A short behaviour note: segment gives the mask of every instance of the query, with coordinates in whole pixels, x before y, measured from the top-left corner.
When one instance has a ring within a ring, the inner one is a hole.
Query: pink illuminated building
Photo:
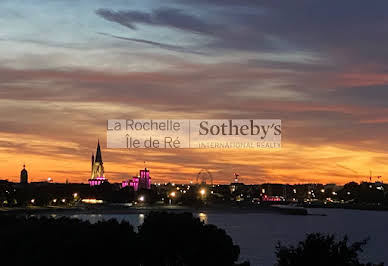
[[[140,174],[137,176],[132,178],[132,180],[126,180],[122,182],[122,187],[128,187],[126,186],[133,187],[134,191],[138,191],[140,189],[151,189],[151,181],[150,172],[146,167],[144,170],[140,170]]]
[[[262,201],[276,202],[281,201],[285,201],[284,197],[280,196],[271,196],[263,195],[262,197]]]

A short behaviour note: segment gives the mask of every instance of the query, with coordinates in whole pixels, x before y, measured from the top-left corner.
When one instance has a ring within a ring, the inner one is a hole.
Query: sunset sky
[[[100,138],[106,176],[115,183],[136,174],[146,161],[154,181],[190,182],[203,167],[212,172],[215,183],[230,182],[237,171],[245,183],[279,182],[286,183],[318,182],[343,184],[352,181],[368,180],[370,170],[384,180],[388,179],[388,30],[387,1],[344,0],[340,1],[181,0],[103,1],[60,0],[32,1],[2,0],[0,5],[0,179],[17,181],[24,162],[32,181],[46,180],[49,176],[58,182],[86,182],[90,175],[90,158]],[[106,120],[132,118],[167,119],[222,119],[235,118],[282,119],[282,150],[213,150],[197,149],[161,150],[132,150],[106,149]]]

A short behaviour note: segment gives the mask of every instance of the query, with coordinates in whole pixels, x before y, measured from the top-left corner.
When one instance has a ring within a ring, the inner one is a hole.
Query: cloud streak
[[[129,41],[133,42],[146,44],[173,51],[185,53],[199,54],[203,55],[205,53],[198,52],[179,46],[166,44],[158,42],[151,41],[142,39],[131,38],[114,35],[106,33],[98,32],[97,31],[98,34],[111,37],[122,40]]]

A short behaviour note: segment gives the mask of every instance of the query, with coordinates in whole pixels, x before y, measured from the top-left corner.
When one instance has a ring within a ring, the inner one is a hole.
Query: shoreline
[[[247,208],[235,207],[229,208],[225,206],[221,207],[205,207],[197,208],[186,206],[168,205],[170,206],[140,206],[132,207],[112,205],[102,205],[100,206],[89,206],[67,207],[54,207],[50,206],[44,207],[27,207],[5,208],[0,208],[0,214],[17,215],[51,214],[56,213],[60,213],[65,214],[67,213],[76,214],[143,214],[153,212],[167,212],[184,213],[182,212],[199,213],[203,212],[210,213],[270,213],[288,215],[309,215],[307,209],[299,207],[293,208],[282,208],[269,206],[256,208]]]
[[[47,215],[56,213],[63,214],[146,214],[152,212],[168,212],[181,213],[185,212],[194,213],[230,213],[234,214],[263,213],[268,213],[286,215],[317,215],[309,213],[308,209],[334,209],[349,210],[372,211],[388,211],[388,208],[377,208],[369,206],[355,206],[333,205],[327,205],[323,206],[317,205],[304,205],[300,207],[284,207],[280,205],[272,205],[256,207],[238,206],[214,206],[196,207],[176,205],[160,205],[128,206],[116,204],[104,204],[102,205],[86,205],[69,207],[51,206],[32,206],[22,207],[0,208],[0,214],[9,215],[31,215],[40,214]]]

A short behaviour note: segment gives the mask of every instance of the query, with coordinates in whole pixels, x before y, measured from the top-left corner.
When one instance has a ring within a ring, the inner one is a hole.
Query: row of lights
[[[206,190],[204,189],[202,189],[198,192],[203,196],[206,194]],[[169,194],[171,197],[175,197],[176,196],[176,192],[174,191]],[[183,193],[186,193],[186,191],[183,191]],[[213,190],[212,193],[213,195]]]
[[[34,204],[36,200],[35,199],[31,199],[30,203],[31,202],[33,204]],[[55,203],[57,202],[57,199],[54,199],[52,200],[54,204]],[[61,202],[65,203],[66,201],[66,199],[62,199]]]
[[[73,193],[73,197],[76,199],[78,197],[78,193]],[[35,199],[31,199],[30,203],[31,202],[33,204],[34,204],[36,200]],[[63,203],[67,202],[66,201],[66,199],[64,198],[60,201]],[[52,200],[54,204],[55,203],[57,202],[57,199],[54,199]]]

